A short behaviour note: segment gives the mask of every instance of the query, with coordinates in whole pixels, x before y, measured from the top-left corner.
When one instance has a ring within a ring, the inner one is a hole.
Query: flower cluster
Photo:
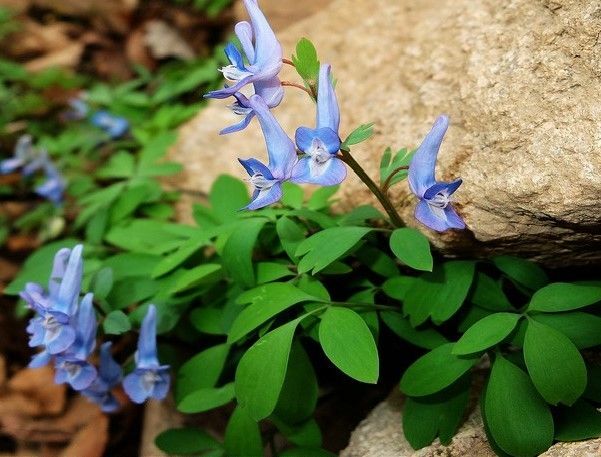
[[[204,97],[221,99],[231,97],[235,99],[230,108],[234,113],[243,117],[241,121],[222,130],[221,135],[242,130],[248,126],[253,117],[257,117],[264,135],[269,159],[267,165],[254,158],[239,160],[249,175],[254,190],[251,201],[245,208],[252,210],[261,208],[276,202],[282,197],[282,182],[306,183],[326,186],[337,185],[345,179],[347,171],[340,154],[342,142],[339,135],[340,111],[333,84],[330,65],[320,64],[317,87],[310,87],[316,99],[317,111],[315,128],[300,127],[296,130],[294,143],[287,135],[270,111],[281,103],[284,95],[283,85],[278,76],[283,64],[282,48],[256,0],[243,0],[251,22],[241,21],[234,28],[242,48],[241,52],[232,42],[226,46],[225,52],[230,64],[220,69],[226,79],[233,84],[209,93]],[[435,182],[434,173],[438,151],[449,122],[445,116],[441,116],[416,152],[408,172],[411,191],[420,199],[414,216],[421,222],[432,229],[442,231],[452,228],[465,228],[465,225],[450,204],[450,195],[462,184],[460,179],[447,183]],[[387,189],[379,189],[377,197],[381,200],[387,198],[384,194]],[[249,95],[242,93],[248,86],[252,86],[253,94]]]
[[[113,114],[105,110],[101,110],[94,112],[90,115],[90,108],[86,100],[86,95],[84,92],[80,97],[70,99],[68,103],[70,108],[67,112],[63,113],[63,119],[67,121],[75,121],[85,119],[89,116],[89,123],[103,130],[111,139],[117,139],[125,135],[129,129],[129,123],[127,119]]]
[[[44,181],[33,189],[37,194],[57,205],[61,204],[66,186],[66,184],[56,167],[49,158],[46,150],[33,147],[32,137],[28,135],[23,135],[17,141],[12,158],[6,159],[0,162],[0,174],[6,174],[13,173],[20,170],[22,176],[28,178],[41,171],[44,176]]]
[[[111,390],[120,383],[123,377],[121,367],[111,356],[111,342],[101,344],[98,369],[90,361],[96,344],[97,320],[93,302],[93,294],[89,293],[80,298],[83,272],[82,245],[77,245],[72,249],[62,248],[56,253],[47,290],[37,283],[27,283],[20,295],[36,314],[30,321],[27,330],[30,335],[29,346],[43,348],[30,362],[30,367],[40,367],[54,361],[56,383],[66,383],[99,405],[103,411],[109,412],[117,410],[119,405]],[[156,346],[156,308],[151,304],[141,326],[136,355],[136,368],[123,379],[123,387],[128,396],[136,403],[141,403],[150,398],[162,399],[166,396],[169,386],[168,366],[159,364]]]

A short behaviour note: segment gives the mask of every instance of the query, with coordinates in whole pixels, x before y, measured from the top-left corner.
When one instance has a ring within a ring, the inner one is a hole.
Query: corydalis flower
[[[98,127],[107,133],[111,139],[115,139],[119,138],[126,134],[129,128],[129,123],[126,118],[114,115],[106,111],[98,111],[91,116],[90,123]]]
[[[97,373],[95,367],[87,361],[94,348],[97,328],[97,323],[93,305],[93,293],[87,293],[81,301],[75,319],[76,337],[72,345],[65,351],[57,356],[55,366],[56,370],[55,375],[55,382],[59,384],[62,383],[69,383],[74,390],[83,390],[90,386],[96,377]]]
[[[27,283],[24,290],[20,295],[37,314],[30,322],[26,330],[31,334],[29,347],[45,346],[45,351],[49,354],[57,354],[66,350],[75,341],[76,333],[70,322],[71,318],[75,313],[80,292],[83,271],[82,252],[83,247],[78,245],[71,250],[65,248],[58,251],[54,258],[53,268],[46,293],[41,285],[34,283]],[[44,363],[45,357],[43,352],[37,363]]]
[[[450,197],[463,182],[460,178],[449,183],[437,182],[435,178],[435,169],[437,156],[444,136],[448,127],[449,121],[447,116],[439,116],[430,131],[416,151],[409,168],[408,179],[411,190],[420,200],[415,211],[415,217],[422,223],[432,229],[440,232],[450,229],[464,229],[466,225],[450,204]]]
[[[147,398],[162,399],[167,395],[170,382],[168,365],[160,365],[157,357],[156,338],[156,309],[154,305],[150,305],[142,324],[138,341],[138,349],[135,355],[136,366],[133,372],[126,376],[123,382],[124,389],[128,396],[136,403],[143,403]]]
[[[0,173],[5,174],[12,173],[29,163],[36,158],[32,143],[32,137],[29,135],[22,135],[17,141],[14,150],[13,157],[0,161]]]
[[[249,104],[257,116],[263,132],[268,153],[269,161],[267,167],[256,159],[239,160],[249,174],[254,190],[251,201],[246,209],[254,210],[271,204],[279,200],[282,195],[281,183],[291,178],[294,168],[298,161],[294,144],[284,131],[272,114],[265,102],[260,96],[254,95],[249,99]]]
[[[306,155],[299,160],[292,177],[295,182],[316,184],[328,186],[338,184],[346,178],[346,168],[344,164],[337,156],[341,143],[338,132],[340,120],[339,107],[330,75],[331,67],[325,64],[320,67],[317,101],[317,116],[315,129],[304,127],[298,128],[295,136],[297,147]]]
[[[66,184],[63,178],[56,168],[52,163],[48,162],[44,164],[45,181],[34,189],[36,193],[50,201],[56,205],[58,205],[62,202]]]
[[[98,370],[98,375],[92,384],[86,389],[80,392],[85,396],[98,405],[103,412],[113,412],[119,409],[119,403],[110,390],[121,382],[122,375],[122,371],[121,367],[113,358],[111,354],[111,342],[106,342],[100,346],[100,362]]]
[[[245,21],[239,22],[234,28],[248,63],[246,65],[242,53],[231,43],[226,46],[225,52],[230,64],[220,70],[226,79],[235,83],[222,89],[208,93],[204,97],[221,99],[232,96],[249,84],[254,84],[255,93],[263,98],[269,107],[274,107],[279,104],[283,96],[283,90],[277,76],[282,66],[282,48],[264,15],[260,9],[256,0],[243,0],[250,18],[250,23]],[[241,112],[240,108],[249,108],[233,104],[234,112],[246,116],[242,122],[222,132],[227,133],[240,130],[246,126],[252,117],[251,112]]]

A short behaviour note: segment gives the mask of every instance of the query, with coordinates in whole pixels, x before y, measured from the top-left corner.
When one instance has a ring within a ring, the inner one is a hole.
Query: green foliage
[[[350,150],[350,146],[358,144],[367,140],[373,136],[373,129],[374,123],[368,123],[361,125],[351,132],[343,142],[341,146],[341,149],[346,151]]]
[[[410,228],[401,228],[395,230],[392,234],[390,240],[390,248],[397,258],[410,267],[419,270],[428,271],[432,271],[433,265],[433,259],[430,250],[430,246],[427,238],[423,235],[418,230]]]
[[[221,451],[222,447],[218,442],[204,431],[194,428],[181,428],[177,429],[170,429],[163,432],[155,438],[155,443],[158,448],[167,453],[175,455],[188,455],[207,456],[209,451]],[[211,453],[210,456],[222,455],[222,452],[215,454]]]
[[[296,46],[296,53],[292,57],[292,61],[294,64],[297,72],[304,82],[307,87],[311,89],[313,94],[317,94],[317,84],[319,73],[320,64],[315,47],[311,41],[306,38],[301,38]]]

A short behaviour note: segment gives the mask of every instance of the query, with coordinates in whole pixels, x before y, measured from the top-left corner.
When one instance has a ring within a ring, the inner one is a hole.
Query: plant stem
[[[281,81],[281,85],[284,86],[294,87],[302,90],[308,94],[309,96],[313,98],[314,96],[310,90],[303,86],[297,83],[292,82],[288,81]]]
[[[393,170],[382,185],[381,188],[383,192],[387,192],[391,184],[391,182],[395,175],[399,172],[403,170],[407,170],[410,168],[407,166],[400,166]]]
[[[293,61],[289,59],[285,58],[284,59],[283,57],[282,62],[285,64],[289,65],[293,67],[295,67],[295,65]]]
[[[331,305],[341,307],[347,307],[352,308],[357,307],[374,309],[375,310],[379,310],[392,311],[401,312],[401,309],[399,307],[384,305],[365,303],[340,302],[331,302]]]
[[[355,173],[366,185],[376,197],[387,213],[390,218],[392,225],[396,227],[403,227],[404,224],[389,198],[367,174],[359,164],[352,156],[348,150],[341,149],[341,158]]]

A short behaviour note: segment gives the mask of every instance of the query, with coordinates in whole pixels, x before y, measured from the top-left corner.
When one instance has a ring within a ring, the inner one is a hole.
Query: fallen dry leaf
[[[179,58],[183,60],[190,60],[194,58],[194,52],[187,42],[183,38],[178,31],[166,22],[159,20],[152,20],[147,23],[146,28],[145,42],[150,50],[152,56],[158,59],[173,57]]]
[[[65,385],[59,385],[54,383],[54,371],[50,366],[38,368],[26,368],[16,373],[8,382],[8,388],[10,392],[24,395],[28,398],[36,401],[40,409],[39,415],[50,414],[59,414],[64,410],[66,399],[66,389]]]
[[[58,67],[74,69],[79,64],[85,45],[80,42],[73,42],[60,50],[49,53],[43,57],[31,60],[24,65],[30,72],[38,72],[53,67]]]
[[[79,431],[75,435],[68,446],[60,455],[62,457],[79,457],[83,456],[90,457],[101,457],[104,453],[108,440],[108,432],[109,420],[104,414],[98,414],[92,419]]]

